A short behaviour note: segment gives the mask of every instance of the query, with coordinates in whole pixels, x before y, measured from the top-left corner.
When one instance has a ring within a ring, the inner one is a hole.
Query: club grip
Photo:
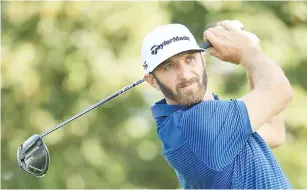
[[[212,47],[212,44],[208,41],[206,41],[198,46],[201,48],[206,49]]]

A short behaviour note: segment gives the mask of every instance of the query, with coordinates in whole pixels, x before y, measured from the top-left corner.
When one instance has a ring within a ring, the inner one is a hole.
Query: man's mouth
[[[189,86],[195,83],[196,82],[195,78],[194,80],[189,80],[191,81],[187,82],[180,86],[180,88],[184,88]]]

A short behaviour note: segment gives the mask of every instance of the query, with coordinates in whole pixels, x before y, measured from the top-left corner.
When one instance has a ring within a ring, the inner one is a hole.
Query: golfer
[[[225,20],[216,24],[225,29],[210,28],[204,32],[204,40],[208,40],[213,46],[207,50],[210,54],[223,61],[242,66],[246,70],[252,90],[238,99],[222,100],[207,87],[206,56],[204,49],[200,48],[192,34],[185,26],[178,24],[161,25],[145,36],[142,47],[142,63],[145,71],[144,78],[154,88],[162,92],[164,98],[153,105],[151,111],[156,123],[158,136],[162,143],[163,155],[175,172],[183,188],[203,189],[208,188],[233,188],[237,189],[248,188],[258,189],[263,188],[278,189],[291,188],[289,181],[272,153],[271,148],[280,146],[285,138],[284,118],[282,113],[292,99],[292,89],[288,80],[279,66],[262,52],[260,45],[253,40],[244,32],[233,25],[234,21]]]

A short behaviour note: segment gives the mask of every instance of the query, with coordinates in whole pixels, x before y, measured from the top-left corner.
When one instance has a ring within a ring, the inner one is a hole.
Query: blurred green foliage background
[[[2,188],[36,188],[101,188],[180,188],[174,172],[161,155],[161,144],[156,135],[156,130],[149,107],[163,97],[146,83],[141,85],[81,117],[45,138],[51,157],[50,169],[44,178],[34,178],[24,173],[17,165],[16,154],[17,147],[33,134],[39,134],[52,127],[123,87],[142,77],[143,73],[140,58],[140,50],[144,35],[159,25],[171,23],[184,23],[201,43],[202,35],[205,28],[219,20],[236,19],[244,23],[245,29],[254,33],[261,39],[263,50],[281,65],[289,79],[294,90],[294,98],[286,112],[287,141],[284,145],[274,150],[277,159],[289,178],[294,188],[307,188],[307,24],[307,2],[242,2],[238,1],[224,2],[82,2],[37,2],[2,2],[1,21],[2,26],[1,61],[1,182]],[[209,80],[209,87],[223,99],[237,98],[249,90],[245,72],[241,67],[222,62],[209,56],[207,60]]]

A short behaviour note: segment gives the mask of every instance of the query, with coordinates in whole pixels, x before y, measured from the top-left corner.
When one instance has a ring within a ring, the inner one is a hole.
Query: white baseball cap
[[[167,25],[159,26],[145,36],[143,41],[141,55],[142,63],[144,70],[144,74],[148,74],[154,70],[157,66],[167,59],[175,55],[184,51],[192,50],[196,50],[205,51],[205,49],[199,47],[194,37],[187,27],[183,25],[179,24],[169,24]]]

